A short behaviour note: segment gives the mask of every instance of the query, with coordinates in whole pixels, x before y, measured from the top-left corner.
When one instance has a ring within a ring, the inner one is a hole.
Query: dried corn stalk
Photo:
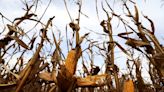
[[[59,91],[64,92],[72,92],[72,88],[73,90],[76,86],[76,81],[77,79],[73,76],[75,73],[78,60],[82,53],[81,48],[79,47],[75,47],[77,48],[73,49],[70,51],[69,52],[65,61],[65,65],[61,66],[60,65],[61,69],[58,74],[57,77],[57,82],[59,87]]]
[[[132,80],[126,80],[124,83],[123,88],[123,92],[134,92],[134,85]]]
[[[69,74],[67,73],[66,75],[69,77],[74,75],[74,74],[76,70],[77,61],[78,59],[81,55],[81,48],[77,53],[77,50],[73,49],[70,51],[69,51],[68,55],[65,61],[65,68],[68,70]],[[70,75],[71,76],[69,76],[69,75]]]

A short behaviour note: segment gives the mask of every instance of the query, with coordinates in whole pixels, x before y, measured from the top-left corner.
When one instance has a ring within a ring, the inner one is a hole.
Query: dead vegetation
[[[40,18],[39,20],[36,13],[32,12],[32,8],[36,8],[39,0],[33,0],[34,4],[30,5],[26,2],[24,2],[26,6],[25,13],[24,15],[14,19],[14,21],[10,21],[8,17],[7,19],[2,13],[0,13],[2,20],[6,20],[10,22],[10,24],[4,24],[6,29],[0,33],[1,34],[7,30],[8,32],[0,41],[0,92],[66,92],[161,92],[164,90],[163,86],[164,80],[164,48],[157,39],[155,35],[155,27],[153,21],[149,17],[145,15],[141,15],[135,2],[131,1],[123,2],[123,6],[125,11],[124,15],[131,20],[127,22],[124,17],[118,14],[113,10],[108,2],[108,0],[104,0],[101,6],[103,11],[107,17],[99,24],[101,25],[105,35],[108,37],[108,42],[103,42],[104,46],[101,47],[98,42],[88,39],[89,32],[82,36],[79,35],[80,27],[80,21],[82,5],[82,0],[77,0],[77,4],[79,8],[78,12],[78,18],[74,22],[70,15],[66,0],[63,0],[69,16],[71,21],[69,25],[73,32],[73,37],[70,41],[67,37],[67,45],[72,49],[66,48],[69,50],[66,57],[64,55],[62,51],[65,50],[59,46],[62,41],[61,37],[57,38],[54,32],[49,29],[53,27],[53,20],[55,20],[55,16],[49,18],[46,23],[42,23]],[[115,63],[115,49],[116,47],[120,49],[127,57],[127,66],[129,70],[129,74],[126,74],[119,77],[119,67]],[[131,49],[124,48],[123,45],[113,39],[113,33],[114,31],[112,27],[112,22],[116,17],[124,27],[126,32],[119,33],[117,36],[122,38],[127,41],[125,44]],[[101,52],[99,52],[105,59],[105,66],[105,70],[104,74],[97,74],[100,70],[99,66],[94,66],[92,59],[92,57],[94,50],[92,47],[96,47]],[[40,34],[37,35],[35,34],[30,35],[27,33],[32,33],[32,31],[26,31],[26,29],[22,29],[20,26],[22,22],[27,21],[30,22],[36,22],[34,28],[38,25],[42,25],[41,29],[36,31]],[[153,83],[147,84],[142,76],[142,61],[139,59],[143,57],[147,59],[149,66],[148,72],[150,76],[149,80]],[[91,52],[90,60],[91,71],[87,68],[83,58],[84,58],[83,53],[87,50]],[[78,76],[75,74],[79,58],[82,58],[82,64],[84,73],[83,76]],[[52,51],[55,46],[53,53],[49,53],[51,60],[47,61],[47,56],[43,54],[48,43]],[[10,68],[9,62],[11,62],[10,59],[16,54],[18,54],[17,61],[14,67]],[[141,16],[150,23],[151,28],[144,26],[140,18]],[[82,51],[81,45],[84,40],[89,42],[88,48]],[[27,55],[31,50],[33,53],[32,57],[28,60],[26,60],[25,55]],[[129,7],[127,3],[129,3],[133,6],[133,10],[129,9]],[[139,53],[137,58],[133,56],[135,52]],[[138,37],[138,39],[131,37],[132,34]],[[98,10],[96,5],[97,16],[99,16]],[[51,32],[51,37],[47,34]],[[106,8],[105,9],[104,4],[106,4]],[[130,23],[134,24],[133,27]],[[106,54],[102,54],[103,51]],[[97,0],[94,1],[97,3]],[[75,41],[75,44],[72,42]],[[25,40],[25,38],[29,38]]]

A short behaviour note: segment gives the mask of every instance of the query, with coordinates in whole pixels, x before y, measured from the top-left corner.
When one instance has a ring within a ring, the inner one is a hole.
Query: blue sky
[[[155,34],[159,39],[160,43],[164,45],[164,25],[163,27],[164,21],[164,7],[161,7],[162,3],[161,0],[137,0],[137,6],[139,7],[139,11],[146,15],[154,21],[155,26],[156,30]],[[102,0],[98,0],[99,4],[98,3],[100,22],[98,19],[96,13],[95,4],[95,0],[83,0],[82,12],[88,16],[89,17],[86,17],[82,15],[81,18],[80,25],[81,29],[80,34],[82,35],[90,31],[86,29],[90,29],[94,31],[99,33],[103,33],[101,26],[99,25],[101,20],[106,19],[105,13],[103,13],[100,5]],[[52,2],[46,13],[43,18],[42,21],[46,22],[50,17],[55,16],[53,23],[58,28],[54,27],[55,30],[60,29],[62,34],[64,38],[65,36],[65,28],[70,22],[70,20],[65,8],[63,0],[52,0]],[[24,10],[22,9],[24,6],[20,0],[0,0],[0,12],[8,18],[12,20],[17,17],[19,17],[24,14]],[[71,15],[74,20],[77,18],[78,9],[76,4],[75,4],[74,0],[67,0],[68,7]],[[49,0],[42,0],[42,2],[39,2],[37,11],[36,12],[39,18],[43,13],[47,5]],[[122,68],[123,70],[125,67],[125,58],[127,57],[122,57],[122,53],[117,53],[116,56],[116,64]],[[122,9],[122,4],[120,0],[115,0],[115,2],[112,1],[114,0],[108,0],[114,9],[115,11],[119,13]],[[101,42],[103,41],[107,41],[107,37],[101,36],[94,33],[89,34],[89,38],[91,38]],[[114,22],[113,25],[114,35],[118,35],[116,34],[122,32],[122,27],[117,28],[117,23]],[[28,22],[23,25],[20,25],[24,28],[28,30],[32,28],[35,23],[28,23]],[[100,62],[104,60],[100,57],[95,57],[95,64],[97,65],[101,65],[105,62]],[[119,43],[124,43],[125,41],[117,37],[114,37],[115,40],[121,42]],[[0,33],[4,26],[0,18]],[[64,40],[61,46],[62,48],[66,48],[66,45]],[[149,26],[148,22],[144,21],[145,25]],[[83,48],[86,48],[85,43],[83,43]],[[5,20],[6,25],[9,22]],[[71,36],[73,35],[69,34],[67,35]],[[40,27],[39,25],[38,28]],[[71,31],[69,28],[68,29]]]

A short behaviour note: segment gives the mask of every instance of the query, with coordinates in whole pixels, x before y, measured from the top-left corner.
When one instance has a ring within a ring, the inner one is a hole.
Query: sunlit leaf
[[[51,75],[51,73],[47,72],[42,72],[44,73],[39,73],[39,77],[44,80],[49,81],[53,81],[53,79]]]

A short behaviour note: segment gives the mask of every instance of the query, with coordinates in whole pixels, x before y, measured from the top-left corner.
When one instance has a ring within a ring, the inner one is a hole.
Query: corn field
[[[66,14],[69,18],[69,24],[63,24],[66,28],[62,28],[55,26],[57,18],[55,15],[48,18],[44,22],[42,19],[47,12],[50,5],[54,5],[53,0],[46,0],[48,2],[43,14],[39,15],[36,11],[39,10],[40,5],[45,0],[20,0],[24,13],[12,19],[0,11],[1,28],[0,29],[0,92],[164,92],[164,47],[155,34],[158,31],[153,21],[149,16],[141,12],[135,0],[112,0],[116,2],[119,1],[121,4],[121,13],[116,11],[115,10],[109,0],[93,0],[96,6],[94,6],[97,18],[94,20],[99,20],[99,27],[101,28],[100,32],[91,29],[83,28],[81,23],[82,17],[89,18],[89,16],[83,10],[85,0],[62,0]],[[126,62],[127,72],[120,75],[121,71],[120,67],[116,64],[117,50],[124,54],[125,59],[120,62]],[[147,78],[150,82],[145,81],[143,69],[144,62],[147,62],[147,74],[151,77]],[[74,12],[77,16],[71,16],[71,10],[67,5],[72,2],[78,11]],[[98,41],[90,36],[93,34],[107,39],[105,40]],[[95,57],[99,57],[103,58],[103,61],[97,61],[103,63],[103,65],[97,65]],[[114,22],[119,22],[117,26],[121,31],[116,32]],[[116,40],[115,37],[120,38],[123,42]],[[145,27],[144,21],[149,25]],[[16,59],[14,64],[13,58]],[[86,33],[82,33],[83,29]],[[28,30],[25,28],[31,28]],[[79,72],[79,66],[81,67]],[[149,2],[148,0],[144,2]]]

